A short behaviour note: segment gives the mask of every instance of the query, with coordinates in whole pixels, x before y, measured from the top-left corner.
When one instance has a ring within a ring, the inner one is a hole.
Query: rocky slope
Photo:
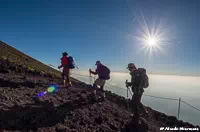
[[[1,60],[0,77],[0,130],[5,132],[8,131],[26,131],[63,132],[91,132],[95,131],[102,132],[108,132],[129,131],[128,126],[131,122],[132,119],[130,110],[127,109],[128,100],[124,98],[107,91],[106,94],[107,99],[104,101],[98,100],[98,96],[92,96],[92,90],[91,86],[77,80],[73,79],[73,87],[67,89],[62,87],[61,83],[62,83],[61,79],[46,75],[37,75],[37,76],[29,71],[22,73],[14,68],[9,67],[9,65],[3,65],[5,60]],[[166,115],[162,113],[155,111],[148,107],[145,108],[149,111],[149,118],[140,117],[146,122],[138,126],[142,132],[148,129],[153,132],[159,131],[159,128],[163,126],[173,127],[178,125],[184,127],[196,127],[191,124],[179,121],[175,117]],[[57,91],[53,93],[48,93],[40,98],[34,99],[32,98],[37,94],[46,90],[48,86],[53,83],[57,85]],[[135,130],[134,124],[131,129]]]
[[[131,132],[137,130],[143,132],[147,131],[152,132],[156,132],[160,131],[160,127],[183,127],[190,128],[199,127],[183,121],[178,121],[175,117],[164,114],[146,107],[149,113],[149,117],[145,117],[141,116],[141,124],[137,125],[134,124],[134,118],[131,117],[130,109],[128,109],[129,100],[108,91],[106,93],[106,99],[104,102],[98,98],[98,94],[95,98],[92,94],[93,90],[90,86],[73,78],[73,86],[68,89],[62,87],[62,81],[57,71],[52,70],[49,72],[44,68],[45,73],[39,69],[34,69],[25,64],[23,66],[9,59],[1,56],[0,61],[0,132],[10,132],[8,131],[16,132],[21,131],[25,132],[27,131],[31,132],[35,131],[40,132],[120,132]],[[33,99],[38,93],[45,91],[50,84],[54,84],[58,87],[55,93],[48,93],[39,98]],[[32,63],[32,65],[39,64],[37,63]],[[42,67],[41,63],[40,67]]]

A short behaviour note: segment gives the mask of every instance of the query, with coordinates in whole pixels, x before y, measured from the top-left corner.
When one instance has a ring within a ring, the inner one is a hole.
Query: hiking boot
[[[99,96],[99,101],[103,102],[104,100],[105,102],[105,97],[103,96]]]
[[[103,91],[101,94],[100,92],[99,98],[105,99],[105,93]]]
[[[69,86],[72,87],[72,82],[69,82]]]
[[[72,84],[70,83],[68,84],[64,87],[68,88],[72,87]]]
[[[94,93],[90,95],[92,96],[90,97],[91,101],[95,102],[99,101],[98,100],[95,94]]]
[[[67,85],[68,89],[69,88],[73,86],[70,84]]]
[[[139,124],[139,119],[140,121],[139,117],[140,119],[139,115],[133,115],[132,118],[133,123],[135,124]]]

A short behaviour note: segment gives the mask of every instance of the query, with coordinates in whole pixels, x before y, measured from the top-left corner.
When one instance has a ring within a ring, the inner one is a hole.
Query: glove
[[[127,79],[125,83],[126,87],[129,87],[131,84],[131,82],[127,82],[129,81]]]

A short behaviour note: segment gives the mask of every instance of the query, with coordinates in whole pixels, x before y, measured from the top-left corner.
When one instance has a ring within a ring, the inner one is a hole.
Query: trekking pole
[[[73,65],[75,65],[78,70],[80,68],[75,64]]]
[[[178,109],[178,119],[179,121],[180,109],[181,98],[179,98],[179,102]]]
[[[92,79],[91,72],[89,72],[89,77],[90,85],[92,85]],[[90,68],[90,70],[91,70],[91,69]]]
[[[51,64],[48,65],[55,68],[57,68],[57,67]]]
[[[126,85],[127,89],[127,100],[128,98],[129,87]],[[128,83],[128,80],[126,80],[126,84]]]
[[[127,93],[127,99],[128,103],[127,107],[129,110],[130,105],[129,107],[129,100],[128,96],[129,88],[127,84],[128,82],[128,80],[126,80]]]
[[[94,78],[93,84],[95,82],[96,78],[96,76],[94,76],[94,77],[93,80]]]

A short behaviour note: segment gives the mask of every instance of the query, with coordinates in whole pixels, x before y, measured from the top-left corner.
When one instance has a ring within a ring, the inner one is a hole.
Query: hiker
[[[135,116],[139,118],[139,107],[141,111],[145,116],[148,115],[148,113],[145,109],[142,103],[141,102],[142,95],[144,91],[143,87],[144,88],[147,88],[149,86],[148,77],[146,73],[146,69],[142,68],[139,68],[137,69],[134,63],[129,63],[127,69],[129,69],[131,77],[131,82],[126,82],[126,88],[131,87],[132,89],[133,94],[131,102],[131,106]]]
[[[71,87],[72,83],[71,85],[70,76],[70,68],[68,66],[69,63],[68,58],[68,54],[69,53],[65,52],[63,54],[62,52],[61,65],[57,68],[61,69],[59,68],[63,68],[62,75],[64,82],[64,87],[68,87],[66,88]]]
[[[96,94],[96,90],[98,86],[100,87],[100,91],[102,92],[101,96],[103,97],[101,98],[105,98],[104,86],[106,82],[106,80],[109,80],[110,78],[110,69],[103,65],[100,61],[96,61],[96,62],[95,66],[96,64],[97,68],[95,71],[95,72],[90,69],[89,70],[90,74],[98,75],[98,77],[95,81],[93,85],[94,91],[95,96]]]

